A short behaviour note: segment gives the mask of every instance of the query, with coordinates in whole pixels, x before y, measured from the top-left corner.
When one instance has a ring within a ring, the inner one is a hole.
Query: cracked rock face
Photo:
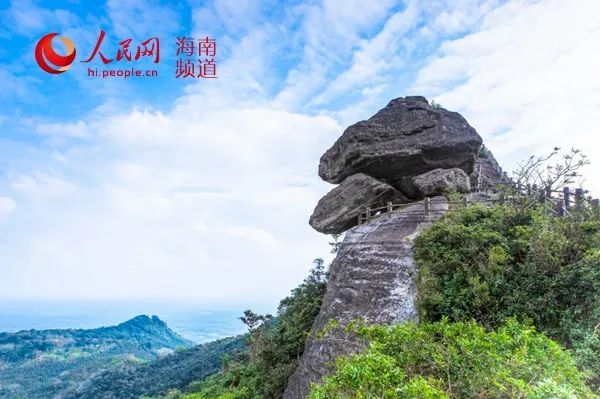
[[[400,188],[407,179],[434,169],[443,169],[460,168],[470,175],[478,151],[482,143],[482,139],[460,114],[431,106],[424,97],[400,97],[392,101],[368,120],[359,122],[347,128],[339,139],[320,159],[319,174],[326,182],[339,183],[355,173],[364,173]]]
[[[451,191],[456,191],[462,193],[467,193],[471,191],[470,178],[462,169],[456,168],[450,169],[436,169],[417,176],[412,179],[412,184],[420,197],[426,197],[440,195],[447,193]]]
[[[482,191],[494,188],[498,183],[503,182],[502,169],[492,154],[488,151],[486,155],[477,158],[475,164],[473,173],[471,175],[471,185],[473,189]]]
[[[310,225],[317,231],[328,234],[339,234],[358,224],[358,217],[365,207],[376,207],[383,206],[389,201],[396,203],[408,202],[406,198],[392,186],[367,175],[359,173],[349,177],[323,197],[318,203],[309,221]]]
[[[424,215],[423,205],[420,203],[409,206],[401,212],[381,215],[368,223],[355,227],[348,231],[330,271],[330,278],[321,308],[305,346],[304,352],[297,370],[291,377],[283,397],[285,399],[302,399],[309,393],[311,383],[316,383],[332,371],[331,364],[339,355],[351,354],[360,349],[361,344],[351,336],[347,336],[341,329],[335,329],[322,338],[316,336],[333,319],[342,327],[357,319],[373,323],[398,323],[417,319],[416,300],[416,288],[413,278],[416,268],[412,254],[412,242],[425,226],[437,219],[448,206],[447,200],[443,197],[436,197],[431,200],[429,217]]]

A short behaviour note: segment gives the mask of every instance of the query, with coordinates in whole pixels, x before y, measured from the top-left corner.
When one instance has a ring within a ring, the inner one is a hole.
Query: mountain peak
[[[116,327],[141,328],[156,327],[161,328],[168,329],[167,324],[156,315],[149,316],[144,314],[134,317],[118,325]]]

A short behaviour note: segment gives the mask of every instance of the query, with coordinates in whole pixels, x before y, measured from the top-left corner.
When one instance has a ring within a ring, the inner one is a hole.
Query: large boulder
[[[319,201],[309,221],[310,225],[317,231],[328,234],[339,234],[358,224],[358,217],[365,207],[370,207],[374,208],[383,206],[389,201],[396,203],[406,202],[406,198],[392,186],[367,175],[360,173],[346,178],[341,184],[333,189]]]
[[[456,191],[462,193],[467,193],[471,191],[470,178],[462,169],[456,168],[450,169],[436,169],[417,176],[412,179],[412,184],[419,196],[427,197],[445,194],[452,191]]]
[[[347,128],[339,139],[320,159],[319,174],[326,182],[339,183],[347,177],[357,173],[364,173],[389,183],[399,188],[413,177],[439,167],[443,169],[460,168],[470,175],[479,149],[482,143],[482,139],[460,114],[430,105],[425,97],[415,96],[395,99],[368,120],[359,122]]]

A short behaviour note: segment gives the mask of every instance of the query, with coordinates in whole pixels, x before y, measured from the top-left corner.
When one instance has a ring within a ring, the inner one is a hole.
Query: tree
[[[268,314],[266,315],[261,315],[257,314],[250,310],[245,310],[243,316],[239,318],[248,328],[250,332],[254,331],[266,321],[272,320],[272,316]]]
[[[333,241],[329,242],[329,244],[331,248],[330,253],[335,255],[336,254],[337,254],[339,250],[342,243],[341,238],[341,234],[333,234],[332,237]]]
[[[280,399],[290,376],[296,369],[312,326],[321,306],[327,283],[328,273],[323,259],[319,258],[313,261],[313,267],[309,274],[299,286],[293,289],[289,296],[280,301],[276,317],[259,315],[247,309],[241,319],[249,328],[247,343],[249,356],[237,362],[228,361],[223,367],[220,373],[196,385],[192,390],[198,394],[190,394],[189,399],[195,398],[208,399],[243,398]]]
[[[577,178],[581,178],[581,169],[590,164],[589,159],[579,149],[572,148],[568,151],[562,151],[560,147],[555,147],[551,153],[545,156],[538,157],[532,156],[525,161],[520,163],[517,168],[513,173],[513,180],[519,187],[536,186],[542,190],[546,190],[557,191],[570,184],[574,183]]]

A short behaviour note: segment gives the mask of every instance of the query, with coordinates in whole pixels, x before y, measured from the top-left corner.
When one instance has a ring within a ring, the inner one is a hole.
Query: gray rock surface
[[[489,150],[486,155],[478,157],[475,163],[473,172],[471,175],[471,183],[472,189],[476,191],[495,190],[497,185],[505,180],[502,169]]]
[[[336,234],[341,233],[358,224],[358,216],[368,206],[373,208],[383,206],[389,201],[396,203],[406,202],[406,198],[392,186],[367,175],[360,173],[346,178],[341,184],[333,189],[319,201],[309,221],[310,225],[317,231],[328,234]]]
[[[445,194],[450,191],[456,191],[462,193],[467,193],[471,191],[470,178],[462,169],[456,168],[450,169],[435,169],[420,175],[416,176],[412,179],[412,184],[420,197],[425,197]]]
[[[400,97],[392,101],[368,120],[359,122],[347,128],[339,139],[320,159],[319,174],[326,182],[339,183],[349,176],[361,172],[387,182],[399,188],[406,179],[439,168],[447,169],[457,167],[470,174],[482,141],[477,133],[460,114],[443,109],[430,106],[424,97]]]
[[[298,368],[291,377],[283,397],[285,399],[303,399],[309,391],[311,383],[320,381],[322,377],[331,372],[331,364],[339,355],[350,354],[361,348],[361,344],[337,328],[321,339],[316,335],[333,319],[342,327],[354,320],[359,319],[374,323],[398,323],[417,319],[417,312],[415,307],[416,289],[413,279],[415,268],[412,253],[412,241],[426,226],[441,215],[448,208],[447,200],[443,197],[436,197],[431,200],[431,211],[429,216],[425,216],[422,203],[411,205],[401,212],[380,216],[366,224],[354,227],[347,232],[336,258],[332,264],[330,278],[320,312],[315,321]]]

